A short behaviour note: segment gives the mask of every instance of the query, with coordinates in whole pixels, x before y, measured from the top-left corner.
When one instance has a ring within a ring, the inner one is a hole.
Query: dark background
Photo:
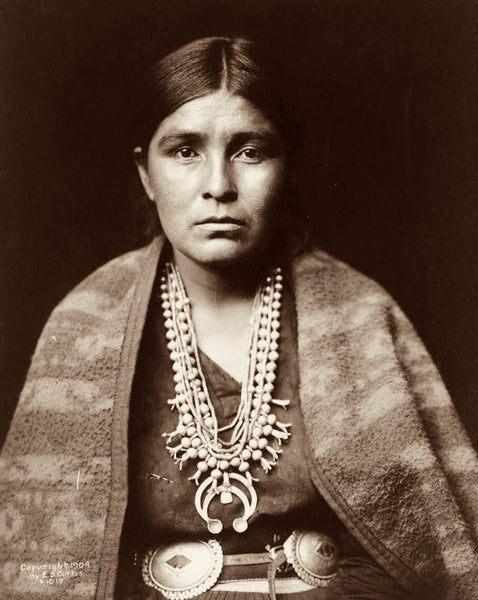
[[[313,236],[319,245],[379,281],[393,294],[414,323],[437,364],[474,441],[478,443],[478,255],[476,237],[478,222],[477,192],[478,108],[478,6],[471,1],[295,0],[282,1],[100,0],[6,0],[0,3],[0,252],[0,306],[1,440],[7,428],[37,338],[51,309],[77,282],[109,258],[143,243],[140,202],[128,139],[132,94],[143,65],[182,43],[203,35],[244,34],[263,39],[275,47],[294,85],[305,114],[309,138],[303,160],[308,174],[301,181]]]

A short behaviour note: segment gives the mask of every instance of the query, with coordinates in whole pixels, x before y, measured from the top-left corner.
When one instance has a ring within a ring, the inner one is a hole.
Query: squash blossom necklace
[[[162,434],[167,438],[167,449],[181,470],[188,461],[195,462],[197,471],[188,479],[196,483],[195,508],[206,524],[210,533],[217,534],[223,530],[223,524],[219,519],[210,517],[208,512],[211,501],[218,495],[222,504],[231,504],[235,495],[242,503],[245,513],[233,521],[233,529],[240,534],[248,529],[248,520],[257,508],[257,494],[253,484],[259,480],[250,474],[251,463],[258,463],[267,474],[276,464],[281,453],[281,443],[289,438],[290,423],[280,423],[273,411],[274,405],[288,407],[289,400],[273,399],[276,366],[278,359],[282,278],[280,267],[272,270],[256,293],[251,318],[251,337],[247,369],[242,382],[240,401],[237,412],[230,423],[220,429],[201,366],[197,342],[192,319],[190,303],[177,267],[171,263],[167,263],[161,279],[161,299],[175,386],[175,397],[167,401],[178,414],[178,423],[174,432]],[[226,431],[231,433],[228,442],[220,435]]]

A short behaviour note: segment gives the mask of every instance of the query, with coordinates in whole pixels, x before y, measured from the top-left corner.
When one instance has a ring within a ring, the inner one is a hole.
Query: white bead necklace
[[[209,516],[208,508],[215,496],[219,495],[222,505],[231,503],[235,494],[244,505],[244,514],[233,522],[233,529],[240,533],[247,529],[249,520],[257,506],[257,494],[253,484],[259,481],[250,474],[251,461],[259,463],[266,473],[275,466],[282,451],[280,446],[290,435],[290,423],[280,423],[272,411],[273,405],[288,407],[289,400],[274,399],[272,395],[278,358],[282,280],[281,269],[277,267],[256,292],[251,319],[251,338],[248,363],[241,390],[241,399],[234,420],[220,429],[201,366],[189,300],[179,273],[174,263],[166,263],[161,282],[161,299],[175,386],[176,397],[167,401],[179,413],[178,424],[174,432],[162,434],[167,438],[167,449],[181,469],[188,460],[196,461],[196,471],[189,479],[196,483],[195,507],[211,533],[218,534],[223,528],[222,521]],[[231,430],[229,442],[222,439],[220,433]]]

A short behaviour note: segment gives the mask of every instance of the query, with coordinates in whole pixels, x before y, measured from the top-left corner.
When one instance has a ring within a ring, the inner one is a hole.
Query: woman
[[[241,39],[205,38],[178,49],[154,65],[151,87],[143,99],[135,158],[145,191],[156,207],[163,234],[147,247],[116,259],[90,276],[56,308],[42,334],[3,454],[4,589],[8,598],[223,599],[301,598],[320,599],[477,598],[478,590],[476,487],[477,462],[437,372],[416,334],[396,304],[378,285],[322,252],[308,249],[300,233],[292,191],[299,139],[283,90],[252,43]]]

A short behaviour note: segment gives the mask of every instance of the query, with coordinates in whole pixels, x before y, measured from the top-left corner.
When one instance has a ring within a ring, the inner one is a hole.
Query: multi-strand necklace
[[[242,383],[240,401],[237,413],[229,424],[219,427],[202,368],[191,312],[191,306],[178,270],[174,264],[167,262],[161,281],[161,299],[175,386],[175,397],[167,401],[178,413],[178,423],[174,432],[162,434],[167,438],[167,448],[181,470],[186,461],[196,461],[196,471],[189,479],[196,483],[195,507],[211,533],[218,534],[224,527],[220,520],[209,516],[208,510],[211,502],[218,495],[222,504],[231,504],[235,495],[243,504],[244,514],[233,521],[234,531],[241,533],[247,529],[249,519],[257,507],[257,494],[253,485],[258,480],[251,475],[251,464],[258,463],[266,473],[276,465],[281,451],[281,443],[288,439],[290,424],[280,422],[273,411],[274,405],[286,408],[290,401],[272,398],[278,360],[282,279],[280,268],[274,269],[257,291],[252,311],[250,347],[246,373]],[[227,441],[220,435],[227,431],[230,435]]]

